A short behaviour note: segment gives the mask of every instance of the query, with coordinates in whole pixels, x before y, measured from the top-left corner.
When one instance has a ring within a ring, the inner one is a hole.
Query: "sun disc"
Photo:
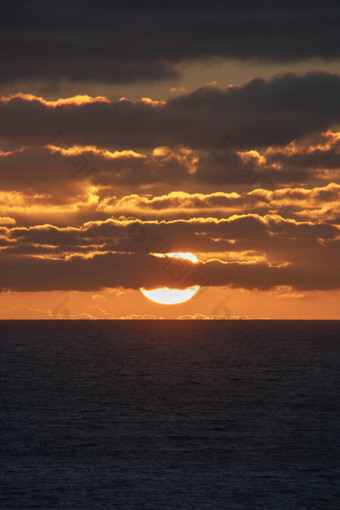
[[[198,284],[194,286],[189,287],[182,289],[177,289],[165,287],[163,288],[151,289],[139,288],[143,295],[152,301],[159,304],[167,304],[169,305],[182,303],[187,301],[195,295],[198,291],[200,287]],[[166,254],[154,254],[155,256],[162,257],[168,256],[168,257],[185,259],[195,263],[199,262],[197,258],[193,253],[168,253]]]
[[[157,289],[149,290],[142,288],[140,289],[143,295],[152,301],[161,304],[178,304],[187,301],[194,296],[199,289],[199,286],[195,286],[184,289],[159,288]]]

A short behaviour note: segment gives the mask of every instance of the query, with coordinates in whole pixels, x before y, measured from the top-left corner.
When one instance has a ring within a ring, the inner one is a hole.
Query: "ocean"
[[[0,321],[1,409],[1,455],[0,506],[2,510],[67,508],[75,510],[97,509],[148,510],[281,510],[305,509],[340,510],[339,444],[340,418],[339,401],[340,321],[231,321]]]

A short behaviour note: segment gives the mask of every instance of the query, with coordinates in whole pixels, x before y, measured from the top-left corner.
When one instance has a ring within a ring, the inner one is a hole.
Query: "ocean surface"
[[[1,451],[0,510],[69,508],[75,510],[97,509],[180,510],[284,510],[301,509],[340,510],[339,446],[340,418],[339,401],[340,321],[17,321],[2,321],[0,325],[1,409]]]

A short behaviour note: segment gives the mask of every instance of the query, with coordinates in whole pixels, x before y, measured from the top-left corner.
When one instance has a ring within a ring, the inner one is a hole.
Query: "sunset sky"
[[[145,3],[92,1],[83,3],[71,1],[50,2],[42,1],[12,2],[3,9],[0,20],[0,319],[96,319],[163,318],[340,319],[340,3],[335,1],[283,2],[254,1]],[[200,288],[193,298],[182,304],[168,305],[153,303],[142,294],[139,287],[184,289],[198,284]],[[192,253],[199,262],[160,255],[168,253]]]

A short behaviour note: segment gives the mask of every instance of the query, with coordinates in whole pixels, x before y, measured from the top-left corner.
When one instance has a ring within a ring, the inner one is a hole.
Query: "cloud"
[[[218,260],[213,260],[190,267],[186,278],[176,279],[169,270],[165,270],[164,262],[156,262],[154,257],[146,255],[114,254],[97,255],[87,258],[75,256],[66,260],[61,260],[29,257],[13,258],[3,257],[0,271],[1,291],[36,291],[69,290],[92,291],[108,287],[121,286],[125,288],[137,289],[142,286],[151,288],[164,287],[180,288],[205,282],[210,286],[227,285],[249,289],[267,290],[279,286],[289,286],[296,290],[328,290],[340,288],[339,266],[340,252],[340,243],[334,240],[327,249],[314,249],[312,261],[301,260],[281,266],[274,266],[264,263],[253,264],[231,263],[224,263]]]
[[[93,97],[86,95],[79,95],[63,99],[59,99],[54,101],[48,100],[43,99],[45,98],[34,96],[36,95],[30,94],[17,93],[11,95],[7,97],[3,96],[0,100],[4,103],[7,103],[15,99],[19,98],[28,101],[37,101],[44,105],[51,107],[56,107],[64,105],[77,105],[100,102],[101,103],[105,102],[109,103],[108,99],[102,96]]]
[[[27,226],[50,222],[56,226],[76,226],[91,220],[105,220],[109,218],[125,218],[131,220],[138,218],[145,220],[207,218],[223,219],[231,216],[251,213],[260,215],[275,214],[300,221],[312,219],[325,222],[340,223],[340,184],[333,182],[322,186],[276,188],[272,190],[254,186],[235,192],[192,193],[181,191],[174,191],[162,194],[151,193],[139,186],[134,193],[129,192],[129,187],[110,184],[96,186],[88,179],[72,175],[59,154],[51,157],[43,150],[31,150],[13,156],[13,161],[7,157],[3,166],[4,172],[0,174],[0,185],[2,189],[18,191],[0,191],[0,217],[6,218],[2,221],[16,222],[18,226]],[[123,157],[103,161],[116,166],[118,172],[122,172],[125,162],[129,167],[148,158]],[[177,160],[182,167],[189,168],[194,155],[186,153],[180,155]],[[134,170],[143,172],[143,166],[136,166]],[[92,160],[86,159],[92,169]],[[26,153],[27,160],[23,159]]]
[[[26,227],[1,227],[0,232],[3,236],[2,247],[8,246],[10,252],[15,247],[29,246],[33,250],[40,248],[40,254],[52,253],[55,248],[57,253],[73,253],[77,246],[91,253],[112,251],[145,253],[146,246],[152,246],[153,239],[163,239],[165,248],[157,251],[184,251],[205,252],[234,251],[265,248],[269,244],[276,249],[282,239],[283,248],[285,242],[305,242],[309,239],[333,239],[339,235],[339,227],[325,222],[299,221],[282,217],[276,214],[268,214],[264,216],[253,214],[234,215],[227,218],[194,218],[187,220],[150,220],[144,221],[111,219],[87,222],[80,227],[56,227],[52,225],[45,225]],[[150,249],[152,253],[158,249]]]
[[[309,2],[308,11],[295,2],[287,1],[278,7],[262,0],[258,2],[205,2],[193,11],[191,3],[175,1],[156,10],[153,5],[126,2],[118,6],[104,2],[85,2],[59,0],[58,6],[41,1],[25,2],[13,1],[2,10],[1,27],[3,42],[0,53],[2,83],[11,83],[20,81],[39,80],[55,84],[65,79],[78,82],[97,82],[120,83],[174,79],[178,77],[177,63],[200,59],[227,58],[273,62],[297,61],[316,57],[330,59],[339,58],[338,31],[335,21],[340,13],[338,4],[329,0],[323,3],[322,10],[315,0]],[[21,55],[25,47],[25,58]]]
[[[90,221],[79,227],[58,227],[51,225],[44,225],[28,227],[4,226],[0,227],[0,247],[2,254],[0,273],[1,290],[28,291],[76,290],[97,292],[104,288],[114,288],[137,289],[142,286],[149,288],[164,286],[176,288],[199,284],[203,286],[216,286],[227,285],[249,289],[265,290],[279,286],[290,286],[293,291],[338,289],[339,285],[340,228],[326,221],[299,220],[281,217],[276,213],[262,215],[247,213],[218,219],[210,217],[175,220],[137,220],[113,219]],[[327,198],[335,199],[339,187],[330,187],[326,190],[295,190],[296,195],[320,203]],[[177,259],[155,257],[152,253],[193,252],[199,257],[198,264]],[[285,200],[288,190],[275,191],[278,200]]]
[[[0,225],[13,225],[17,222],[16,221],[14,218],[6,217],[1,217],[0,215]]]
[[[193,213],[207,206],[207,197],[202,201],[197,193],[194,199],[184,192],[175,193],[168,197],[137,196],[136,192],[162,186],[175,186],[188,187],[193,185],[226,186],[236,189],[245,188],[249,191],[256,188],[266,188],[273,191],[283,185],[293,187],[297,185],[322,185],[326,182],[340,183],[340,133],[328,131],[294,141],[287,145],[276,147],[271,146],[260,152],[255,150],[231,152],[211,152],[194,150],[180,146],[172,149],[164,146],[141,152],[133,150],[112,150],[90,146],[66,146],[49,144],[45,147],[25,147],[17,150],[0,152],[1,168],[0,183],[1,189],[26,194],[26,203],[34,198],[37,203],[63,204],[88,200],[88,193],[97,193],[101,212],[116,214],[117,206],[122,214],[131,213],[132,201],[131,190],[136,197],[136,207],[151,212],[167,208],[178,214],[179,209],[190,202]],[[229,203],[226,202],[227,193],[211,193],[210,206],[215,205],[216,212],[223,207],[234,207],[239,205],[238,194],[229,193]],[[253,200],[252,206],[260,205]]]
[[[16,147],[31,145],[58,145],[58,139],[64,139],[68,146],[93,146],[110,150],[131,150],[141,152],[163,146],[173,148],[179,145],[191,149],[217,151],[219,146],[233,150],[254,150],[270,146],[280,146],[311,134],[328,129],[340,122],[340,79],[338,75],[314,72],[301,76],[292,74],[275,77],[267,81],[257,78],[243,86],[224,89],[213,87],[204,87],[193,92],[157,105],[152,102],[120,100],[109,103],[96,101],[79,105],[67,104],[52,107],[39,100],[19,98],[0,103],[0,135],[7,144]]]

